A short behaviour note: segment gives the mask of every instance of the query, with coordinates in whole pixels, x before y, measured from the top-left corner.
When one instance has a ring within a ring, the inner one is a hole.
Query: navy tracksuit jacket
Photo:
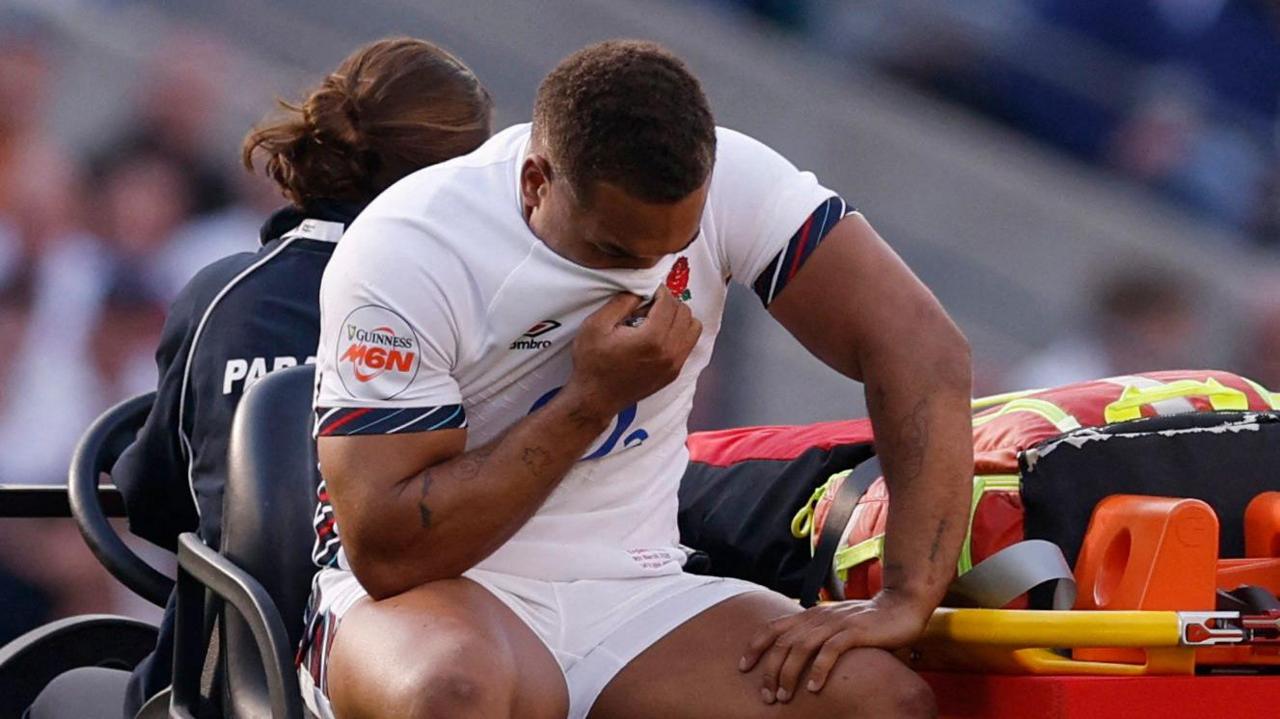
[[[193,278],[171,307],[156,357],[160,376],[155,403],[143,428],[110,473],[124,495],[131,532],[175,552],[179,533],[196,530],[208,545],[219,547],[228,442],[234,411],[245,389],[270,371],[314,361],[319,332],[319,291],[321,278],[339,236],[362,207],[324,201],[304,210],[290,206],[275,213],[263,226],[259,251],[229,256],[205,268]],[[170,684],[173,641],[173,596],[165,614],[156,651],[135,669],[126,703],[127,716],[132,716],[145,700]]]

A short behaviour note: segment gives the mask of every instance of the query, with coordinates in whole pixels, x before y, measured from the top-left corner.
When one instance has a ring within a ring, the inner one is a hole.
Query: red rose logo
[[[691,297],[691,293],[687,288],[690,276],[690,271],[687,257],[681,256],[672,267],[666,279],[666,286],[675,298],[686,303]]]

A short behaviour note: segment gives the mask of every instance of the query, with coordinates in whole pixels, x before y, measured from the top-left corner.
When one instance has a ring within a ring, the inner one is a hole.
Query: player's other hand
[[[659,288],[643,322],[638,324],[626,322],[640,310],[642,298],[628,293],[618,294],[585,320],[572,348],[573,371],[565,390],[572,391],[589,411],[611,417],[630,405],[658,391],[676,379],[701,335],[702,327],[688,306],[674,298],[665,288]]]
[[[891,593],[882,592],[870,600],[835,602],[816,606],[802,612],[772,620],[759,630],[750,642],[740,662],[739,671],[748,672],[759,665],[762,679],[761,697],[766,703],[787,702],[802,690],[820,692],[841,653],[858,647],[901,648],[916,640],[923,631],[931,612],[916,602],[901,599]]]

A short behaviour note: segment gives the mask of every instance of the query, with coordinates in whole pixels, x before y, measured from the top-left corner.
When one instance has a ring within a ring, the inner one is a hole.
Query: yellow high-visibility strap
[[[836,480],[847,477],[853,470],[847,470],[833,475],[823,484],[815,489],[809,500],[801,508],[792,519],[791,526],[791,532],[793,537],[800,539],[811,536],[813,528],[813,516],[816,505],[829,488],[833,488]]]
[[[868,561],[881,558],[883,554],[884,538],[883,534],[879,534],[862,541],[854,545],[843,548],[837,551],[834,556],[834,566],[840,581],[847,581],[847,570]]]
[[[957,564],[957,575],[964,574],[973,568],[971,546],[974,519],[980,502],[985,493],[991,491],[1016,491],[1020,489],[1020,475],[989,475],[987,476],[975,476],[973,482],[973,489],[966,533]]]
[[[972,569],[971,543],[973,522],[979,502],[987,492],[1002,491],[1017,491],[1020,487],[1020,477],[1016,475],[991,475],[987,476],[975,476],[967,531],[957,566],[958,574],[962,574]],[[848,569],[868,561],[881,558],[883,553],[884,536],[883,532],[855,544],[838,550],[834,557],[835,568],[842,582],[846,579]],[[795,533],[797,521],[793,521],[793,535]],[[799,534],[798,538],[807,535]]]
[[[1024,397],[1010,401],[993,413],[973,418],[973,424],[974,428],[981,427],[999,417],[1015,412],[1026,412],[1036,414],[1052,422],[1058,430],[1065,433],[1080,428],[1079,422],[1071,415],[1053,403],[1043,400]]]
[[[980,398],[976,398],[971,401],[972,410],[976,411],[988,408],[1037,393],[1045,391],[1044,389],[1031,389],[1004,393]]]
[[[1272,393],[1260,384],[1247,378],[1242,378],[1246,382],[1267,402],[1272,409],[1280,410],[1280,393]]]
[[[1125,388],[1120,398],[1108,405],[1103,412],[1107,424],[1138,419],[1142,417],[1141,407],[1165,400],[1201,396],[1207,398],[1214,410],[1248,410],[1248,397],[1243,391],[1227,387],[1211,377],[1202,382],[1194,380],[1180,380],[1157,386],[1142,388],[1131,385]]]

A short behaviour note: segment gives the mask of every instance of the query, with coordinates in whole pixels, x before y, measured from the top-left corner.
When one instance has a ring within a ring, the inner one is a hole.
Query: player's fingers
[[[628,293],[618,293],[613,296],[601,307],[594,312],[584,321],[584,325],[592,325],[604,328],[611,328],[621,323],[635,311],[643,301],[641,297]]]
[[[684,303],[673,298],[670,301],[673,306],[663,339],[664,344],[678,346],[683,341],[685,332],[689,324],[693,319],[692,310]],[[667,295],[671,294],[664,289],[660,291]]]
[[[760,660],[759,667],[761,673],[762,693],[762,700],[770,704],[779,699],[780,677],[783,667],[792,653],[798,651],[798,646],[806,632],[805,626],[801,625],[792,628],[778,637],[772,646],[768,648]]]
[[[703,325],[697,318],[691,318],[691,320],[683,329],[680,333],[679,348],[686,357],[693,350],[701,336]]]
[[[790,650],[779,671],[777,697],[778,702],[786,703],[797,693],[799,681],[804,670],[814,655],[830,636],[835,633],[835,629],[827,624],[822,623],[810,626],[791,646]]]
[[[765,651],[774,644],[777,637],[800,621],[801,613],[798,613],[776,618],[768,622],[751,638],[739,664],[739,670],[743,672],[751,671]]]
[[[668,289],[664,286],[660,286],[655,292],[654,299],[646,323],[654,327],[654,331],[660,332],[665,335],[670,329],[677,310],[682,304],[673,297]]]
[[[854,636],[852,632],[842,631],[829,637],[821,646],[810,667],[806,689],[811,692],[819,692],[825,684],[831,671],[842,654],[855,646]]]

